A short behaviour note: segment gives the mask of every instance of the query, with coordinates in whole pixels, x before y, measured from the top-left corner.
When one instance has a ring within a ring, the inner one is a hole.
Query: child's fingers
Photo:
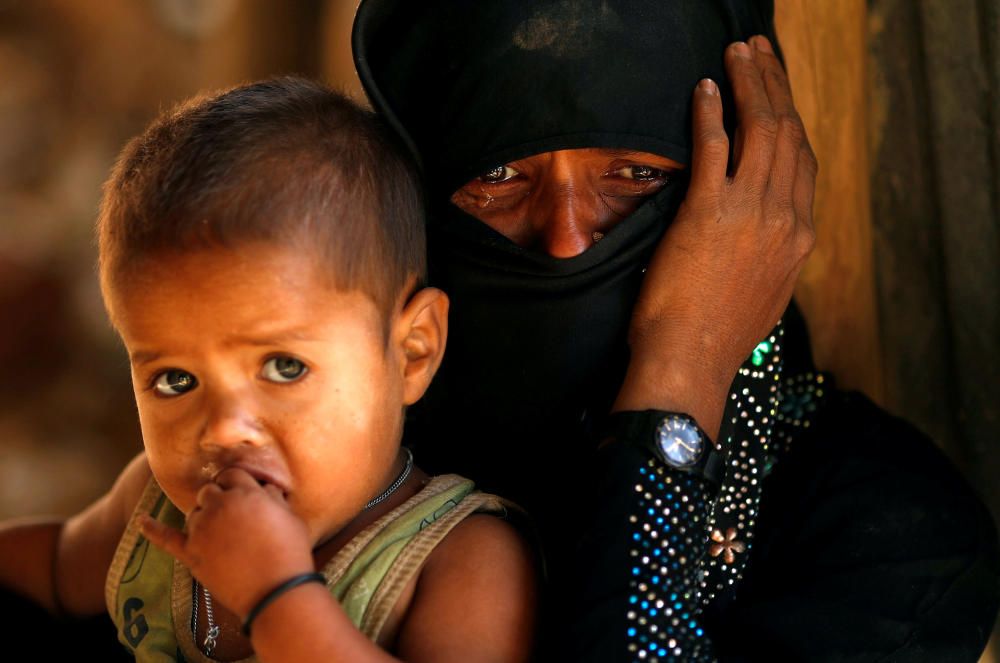
[[[182,532],[153,519],[147,515],[142,517],[139,523],[141,533],[152,543],[182,562],[186,561],[185,545],[187,536]]]
[[[264,491],[270,496],[277,501],[283,503],[285,502],[285,494],[280,488],[273,484],[268,483],[263,486]]]
[[[196,495],[196,503],[199,508],[203,508],[208,504],[210,499],[215,496],[222,493],[223,489],[219,485],[210,482],[205,484],[201,487]]]
[[[238,487],[242,487],[250,489],[259,487],[257,480],[250,474],[241,468],[235,467],[229,467],[220,472],[214,479],[215,484],[227,490]]]

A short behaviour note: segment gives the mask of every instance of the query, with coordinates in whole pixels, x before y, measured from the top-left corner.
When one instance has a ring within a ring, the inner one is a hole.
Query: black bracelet
[[[327,580],[321,573],[315,572],[296,575],[280,584],[265,595],[250,611],[242,626],[242,631],[245,636],[249,638],[252,623],[266,607],[283,594],[288,591],[303,584],[310,582],[318,582],[325,585]]]

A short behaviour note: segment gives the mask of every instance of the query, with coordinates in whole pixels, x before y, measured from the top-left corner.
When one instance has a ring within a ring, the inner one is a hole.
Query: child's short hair
[[[244,241],[262,240],[302,248],[327,265],[334,287],[368,293],[388,320],[397,297],[413,276],[422,282],[426,271],[423,207],[416,170],[405,149],[375,115],[322,85],[299,78],[283,77],[239,87],[212,96],[193,99],[162,115],[124,148],[105,187],[98,223],[101,283],[110,310],[110,291],[145,260],[193,249],[235,245]]]

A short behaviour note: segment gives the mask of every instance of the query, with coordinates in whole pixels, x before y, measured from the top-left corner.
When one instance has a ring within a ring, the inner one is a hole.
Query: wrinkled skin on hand
[[[815,243],[812,210],[817,164],[792,98],[787,76],[765,37],[754,37],[749,44],[739,42],[728,47],[725,56],[739,117],[732,165],[729,161],[729,140],[723,126],[721,100],[717,86],[707,79],[698,85],[693,98],[693,155],[690,186],[680,210],[654,254],[630,323],[630,344],[632,355],[628,375],[614,409],[621,410],[656,408],[690,412],[713,438],[717,435],[728,388],[741,363],[776,324],[789,303],[797,276]]]

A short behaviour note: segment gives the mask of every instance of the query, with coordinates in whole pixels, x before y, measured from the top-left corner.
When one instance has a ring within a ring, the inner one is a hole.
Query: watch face
[[[684,418],[676,416],[667,416],[658,426],[656,430],[656,443],[667,462],[677,467],[684,467],[692,465],[698,461],[704,449],[703,437],[694,423]]]

